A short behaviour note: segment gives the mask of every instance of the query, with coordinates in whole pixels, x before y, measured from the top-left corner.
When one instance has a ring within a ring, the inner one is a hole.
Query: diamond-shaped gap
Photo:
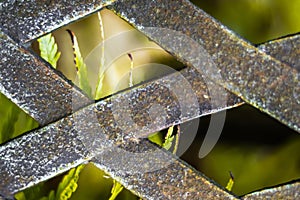
[[[107,86],[104,90],[102,97],[106,96],[128,87],[130,63],[130,57],[126,54],[130,53],[134,61],[133,79],[134,85],[151,79],[152,80],[171,73],[183,68],[182,64],[177,61],[170,55],[154,43],[150,41],[137,31],[110,11],[102,9],[101,14],[104,26],[106,43],[104,49],[112,54],[105,55],[105,61],[108,57],[112,57],[106,71],[103,85]],[[79,21],[61,28],[53,32],[58,48],[61,53],[57,68],[65,77],[75,82],[76,80],[76,68],[74,62],[72,46],[70,36],[66,30],[70,30],[75,33],[79,43],[80,50],[85,62],[92,65],[92,69],[88,73],[91,80],[91,85],[95,85],[97,78],[96,74],[98,73],[97,69],[99,66],[101,54],[101,30],[99,24],[99,20],[97,13]],[[72,195],[71,199],[93,199],[109,197],[112,184],[112,180],[106,177],[102,171],[98,169],[92,164],[87,164],[81,173],[79,181],[79,186],[75,193]],[[24,194],[28,196],[32,195],[36,189],[42,190],[38,195],[44,196],[49,194],[50,190],[55,190],[62,178],[66,173],[48,181],[41,183],[37,186],[28,189],[21,193],[17,194],[17,198]],[[120,198],[126,197],[134,200],[136,198],[126,190],[120,194]],[[40,55],[38,42],[34,41],[31,47]],[[112,27],[106,24],[117,24]],[[123,45],[128,46],[127,49],[122,48]],[[91,59],[92,55],[95,58]],[[92,187],[96,188],[91,190]]]
[[[300,138],[297,132],[290,129],[256,109],[248,105],[244,105],[227,111],[225,124],[220,137],[216,145],[206,157],[200,159],[198,154],[201,146],[203,145],[203,140],[207,132],[210,121],[210,116],[200,117],[198,133],[190,148],[185,152],[181,158],[189,163],[210,178],[216,181],[225,187],[230,179],[230,171],[234,177],[234,183],[232,192],[240,196],[262,188],[269,187],[300,178],[300,158],[298,151],[300,144]]]
[[[129,87],[128,84],[130,69],[130,60],[128,53],[132,56],[134,66],[133,73],[133,81],[134,85],[148,80],[157,78],[183,68],[182,64],[178,62],[170,55],[153,42],[149,40],[139,32],[134,29],[124,21],[119,19],[115,14],[105,9],[101,11],[101,18],[104,28],[101,30],[97,13],[76,22],[68,25],[57,30],[52,33],[58,45],[58,49],[61,53],[61,57],[58,61],[57,69],[70,80],[76,82],[78,78],[76,74],[76,68],[74,62],[74,57],[70,35],[66,30],[71,30],[76,36],[78,41],[81,54],[88,68],[88,75],[93,92],[95,91],[98,79],[100,65],[102,57],[102,48],[104,45],[104,66],[102,67],[105,71],[103,82],[103,92],[101,95],[102,98],[125,88]],[[39,54],[39,49],[37,41],[33,41],[32,48]],[[101,31],[104,31],[104,41],[101,39]],[[114,26],[109,25],[114,23]]]
[[[22,134],[33,129],[38,127],[38,123],[21,109],[4,95],[0,92],[0,115],[1,119],[0,124],[0,144],[1,144]]]

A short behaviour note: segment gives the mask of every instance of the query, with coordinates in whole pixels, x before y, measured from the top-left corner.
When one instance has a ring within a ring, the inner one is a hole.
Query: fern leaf
[[[105,60],[104,51],[104,43],[102,44],[101,55],[101,60],[100,64],[99,69],[98,79],[95,92],[94,97],[96,100],[102,97],[103,82],[104,76],[104,64]],[[99,23],[100,33],[102,34],[100,34],[102,42],[103,42],[105,37],[104,32],[104,27],[103,22],[100,11],[97,14]]]
[[[72,193],[76,191],[78,185],[77,184],[79,178],[79,174],[84,167],[84,165],[80,165],[76,168],[74,168],[69,171],[68,174],[65,175],[60,183],[59,182],[58,188],[56,192],[56,200],[66,200],[70,198],[72,194]],[[48,199],[51,200],[53,199]]]
[[[124,188],[120,183],[115,180],[113,180],[113,186],[111,192],[112,195],[110,196],[109,200],[115,200],[115,199],[123,189]]]
[[[230,174],[230,178],[226,186],[226,189],[229,191],[231,191],[234,184],[234,178],[231,172],[229,172]]]
[[[176,154],[177,151],[179,146],[179,141],[181,132],[180,127],[180,125],[175,126],[177,127],[177,132],[175,136],[175,142],[173,152],[173,154]]]
[[[174,128],[174,126],[172,126],[168,128],[168,131],[166,137],[165,135],[165,140],[163,144],[162,143],[162,147],[166,149],[167,150],[169,150],[171,148],[173,140],[174,140],[173,132]]]
[[[86,64],[85,64],[82,56],[80,50],[77,39],[75,35],[71,30],[67,30],[70,35],[73,47],[74,59],[74,61],[77,73],[78,81],[78,85],[82,90],[86,92],[88,96],[92,98],[92,91],[91,87],[89,83],[88,77],[87,68]]]
[[[154,133],[149,135],[148,138],[150,141],[156,144],[161,147],[162,147],[164,139],[163,136],[162,132],[156,132]]]
[[[102,96],[103,81],[104,77],[104,73],[101,72],[100,76],[99,74],[99,79],[97,85],[95,93],[95,95],[94,95],[96,100],[100,99]]]
[[[148,136],[148,139],[152,142],[167,150],[169,150],[172,146],[175,138],[174,150],[173,148],[173,154],[176,154],[177,150],[177,149],[179,145],[180,126],[178,124],[177,126],[177,132],[175,137],[173,134],[174,130],[174,126],[169,127],[166,135],[163,138],[163,133],[161,132],[157,132],[152,134]]]
[[[54,38],[51,34],[48,34],[42,37],[37,40],[39,44],[40,53],[41,57],[49,63],[50,63],[53,68],[56,68],[58,59],[59,59],[61,54],[62,53],[58,52],[58,48]]]
[[[133,59],[132,55],[129,53],[127,54],[130,60],[130,65],[129,80],[129,87],[132,87],[133,85],[133,65],[134,67]]]

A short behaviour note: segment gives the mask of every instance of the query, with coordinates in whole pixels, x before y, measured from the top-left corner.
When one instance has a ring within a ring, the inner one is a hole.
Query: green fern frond
[[[166,148],[164,149],[169,150],[171,148],[173,140],[174,140],[174,136],[172,135],[174,128],[174,126],[172,126],[168,128],[168,131],[166,135],[164,136],[165,135],[161,132],[156,132],[154,133],[149,135],[148,138],[150,141],[156,144],[161,147]]]
[[[130,60],[130,65],[129,80],[129,87],[132,87],[133,85],[133,66],[134,68],[133,58],[131,54],[129,53],[127,54]]]
[[[62,180],[59,184],[56,193],[56,200],[66,200],[70,198],[72,194],[72,193],[76,191],[78,185],[77,184],[79,177],[79,175],[81,171],[84,167],[84,165],[80,165],[76,168],[74,168],[69,171],[68,174],[65,175]],[[51,200],[53,199],[48,199]]]
[[[58,48],[54,38],[51,34],[48,34],[42,37],[37,40],[39,44],[40,54],[41,57],[49,63],[50,63],[53,68],[56,68],[58,59],[59,59],[61,54],[62,53],[58,52]]]
[[[99,79],[96,87],[95,94],[94,96],[96,100],[100,99],[102,96],[103,81],[104,77],[104,73],[102,73],[99,75]]]
[[[88,76],[87,68],[86,64],[85,64],[82,56],[80,50],[77,39],[75,35],[71,30],[67,30],[70,35],[72,42],[73,47],[74,61],[77,73],[78,81],[78,85],[82,90],[86,92],[89,97],[92,98],[92,91],[91,87],[89,83]]]
[[[109,199],[110,200],[115,200],[115,199],[123,189],[124,188],[120,183],[115,180],[113,180],[113,186],[111,191],[111,195]]]
[[[72,194],[76,191],[78,185],[77,184],[81,170],[84,168],[84,165],[80,165],[76,168],[71,169],[65,176],[64,176],[62,180],[59,184],[57,188],[57,191],[51,190],[47,196],[44,196],[47,194],[45,190],[46,188],[43,183],[42,183],[23,191],[16,194],[15,197],[16,200],[33,200],[37,199],[42,200],[66,200],[70,199]]]
[[[229,191],[231,191],[234,184],[234,178],[232,173],[230,172],[229,171],[230,177],[230,178],[226,186],[226,189]]]
[[[99,68],[98,80],[96,85],[96,89],[95,92],[94,97],[96,100],[102,97],[103,82],[104,76],[104,65],[105,61],[104,46],[105,46],[104,43],[103,43],[101,51],[101,60]],[[104,41],[105,37],[104,32],[104,27],[102,17],[100,12],[97,13],[99,24],[101,40]]]
[[[148,141],[149,140],[154,143],[161,147],[162,147],[164,141],[163,134],[162,132],[156,132],[152,134],[151,133],[148,137]]]
[[[173,129],[174,131],[174,126],[172,126],[168,128],[168,131],[165,137],[165,140],[163,144],[162,143],[162,147],[166,149],[167,150],[169,150],[171,148],[173,140],[174,140]]]
[[[169,150],[172,146],[174,142],[174,138],[175,140],[174,148],[173,150],[173,154],[176,154],[179,143],[180,127],[181,126],[177,125],[177,132],[175,136],[174,137],[173,131],[174,133],[174,126],[169,127],[167,133],[164,137],[162,132],[157,132],[150,135],[148,137],[149,140],[154,143],[161,147],[162,147],[167,150]]]

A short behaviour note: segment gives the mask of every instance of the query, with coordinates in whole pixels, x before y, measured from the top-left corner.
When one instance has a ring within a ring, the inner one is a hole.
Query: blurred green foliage
[[[21,134],[34,128],[38,127],[38,123],[34,120],[17,106],[6,97],[2,94],[0,92],[0,144],[5,142]]]
[[[259,144],[240,144],[232,142],[230,143],[223,143],[216,146],[211,153],[200,162],[198,168],[204,173],[225,187],[228,180],[228,171],[232,171],[234,178],[234,185],[232,191],[233,192],[238,195],[242,195],[247,193],[267,187],[269,187],[293,180],[300,177],[300,157],[299,152],[300,144],[300,140],[295,138],[289,140],[281,145],[277,146],[270,146]]]
[[[192,0],[192,2],[217,19],[234,31],[251,42],[257,44],[276,38],[293,33],[296,33],[300,31],[300,1],[298,0],[243,0]]]

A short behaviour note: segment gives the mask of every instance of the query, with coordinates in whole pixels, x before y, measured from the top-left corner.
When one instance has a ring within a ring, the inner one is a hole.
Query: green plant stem
[[[123,189],[124,188],[120,183],[115,180],[113,180],[113,187],[111,191],[111,195],[112,194],[109,199],[110,200],[115,200],[115,199]]]
[[[94,96],[95,99],[99,99],[101,97],[102,93],[103,84],[104,74],[104,64],[105,60],[104,47],[105,44],[104,43],[105,36],[103,22],[100,11],[97,14],[99,22],[100,32],[102,44],[101,53],[101,59],[99,69],[98,75],[98,79]]]

